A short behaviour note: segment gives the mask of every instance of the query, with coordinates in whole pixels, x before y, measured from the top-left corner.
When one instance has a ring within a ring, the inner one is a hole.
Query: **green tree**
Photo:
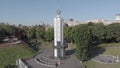
[[[71,27],[71,29],[69,33],[70,34],[69,38],[70,37],[72,43],[76,42],[75,41],[74,37],[76,34],[75,35],[77,29],[78,30],[79,29],[79,25],[77,26]]]
[[[88,25],[84,24],[82,25],[77,26],[77,27],[74,33],[74,39],[76,46],[76,56],[79,60],[84,61],[88,59],[90,55],[89,52],[89,47],[91,44],[90,40],[91,42],[91,33]]]
[[[45,33],[45,37],[46,41],[52,41],[54,38],[54,29],[53,28],[49,28]]]
[[[0,44],[2,41],[2,37],[0,33]]]
[[[71,40],[70,34],[71,30],[71,28],[67,26],[65,26],[64,29],[64,39],[68,42],[72,41]]]
[[[36,36],[37,40],[42,41],[46,40],[45,39],[45,30],[44,26],[40,25],[36,26]]]
[[[29,32],[29,28],[30,27],[26,26],[19,25],[17,28],[16,33],[15,33],[17,38],[21,39],[25,41],[27,41],[27,36]]]
[[[32,27],[30,27],[29,31],[28,29],[27,37],[30,39],[35,39],[36,37],[36,30],[34,26]]]
[[[107,42],[120,42],[120,23],[115,23],[111,24],[106,27],[107,28],[106,31],[107,31],[106,34],[107,32],[107,36],[106,39],[107,37]]]
[[[91,29],[92,33],[92,36],[93,44],[99,44],[104,42],[106,38],[106,28],[103,23],[98,23],[94,25],[93,25]]]
[[[0,26],[0,43],[2,40],[2,28]]]
[[[0,40],[1,40],[6,37],[10,37],[11,35],[15,35],[16,31],[17,31],[17,27],[14,25],[4,24],[0,24]]]
[[[15,35],[16,29],[17,28],[13,25],[5,24],[1,27],[7,32],[5,33],[7,36],[14,35]]]

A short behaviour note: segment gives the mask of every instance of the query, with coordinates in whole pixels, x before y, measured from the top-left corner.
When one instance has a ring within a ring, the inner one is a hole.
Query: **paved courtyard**
[[[56,68],[55,62],[56,64],[59,60],[54,59],[50,58],[53,57],[53,49],[49,49],[51,48],[47,49],[49,48],[45,49],[37,53],[33,58],[29,59],[26,60],[26,62],[34,68]],[[80,64],[79,60],[77,60],[74,54],[74,52],[73,54],[70,50],[71,53],[67,55],[67,57],[63,60],[61,60],[61,64],[58,65],[57,68],[80,68]],[[41,64],[40,62],[36,61],[36,58],[44,60],[45,63],[46,61],[48,65],[51,64],[54,66],[49,66]],[[70,52],[68,51],[67,51],[68,53]]]

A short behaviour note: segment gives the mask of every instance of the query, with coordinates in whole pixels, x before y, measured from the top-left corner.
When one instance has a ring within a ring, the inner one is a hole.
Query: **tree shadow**
[[[67,55],[65,56],[69,56],[75,53],[75,47],[74,49],[68,50],[66,50],[65,54]]]
[[[95,46],[97,47],[92,47],[89,52],[90,52],[90,56],[88,60],[89,60],[101,54],[103,54],[103,53],[105,50],[105,48],[99,47]]]
[[[102,53],[106,50],[104,49],[106,48],[100,47],[98,45],[94,45],[90,47],[89,48],[89,57],[86,61],[90,60],[95,57],[101,54],[104,54]],[[68,56],[75,54],[76,48],[73,49],[69,50],[67,50],[65,51],[65,55]]]

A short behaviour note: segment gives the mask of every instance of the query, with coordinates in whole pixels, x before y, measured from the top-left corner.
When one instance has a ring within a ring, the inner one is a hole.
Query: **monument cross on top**
[[[60,17],[61,13],[61,10],[59,9],[57,9],[57,17]]]

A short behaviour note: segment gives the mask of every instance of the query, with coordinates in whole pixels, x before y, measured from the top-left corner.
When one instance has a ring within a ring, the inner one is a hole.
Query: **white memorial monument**
[[[63,58],[64,56],[64,48],[63,39],[64,41],[63,34],[64,24],[63,20],[60,15],[61,14],[61,10],[59,8],[57,11],[57,15],[54,19],[54,57],[57,58]]]
[[[64,28],[64,24],[63,20],[60,15],[61,13],[60,9],[57,10],[57,15],[54,19],[54,45],[53,50],[52,50],[48,48],[44,49],[41,51],[41,50],[35,54],[32,58],[20,59],[19,58],[16,62],[17,67],[20,68],[75,68],[79,67],[79,61],[80,60],[76,61],[77,59],[74,57],[70,57],[68,58],[69,60],[66,60],[63,59],[66,59],[65,54],[65,48],[67,48],[66,44],[64,44],[64,39],[63,34],[64,30],[63,32]],[[69,62],[69,65],[68,63],[64,63],[64,62],[65,61],[65,62]],[[70,60],[74,60],[73,61],[75,62],[69,61]],[[63,62],[60,60],[65,60]]]

